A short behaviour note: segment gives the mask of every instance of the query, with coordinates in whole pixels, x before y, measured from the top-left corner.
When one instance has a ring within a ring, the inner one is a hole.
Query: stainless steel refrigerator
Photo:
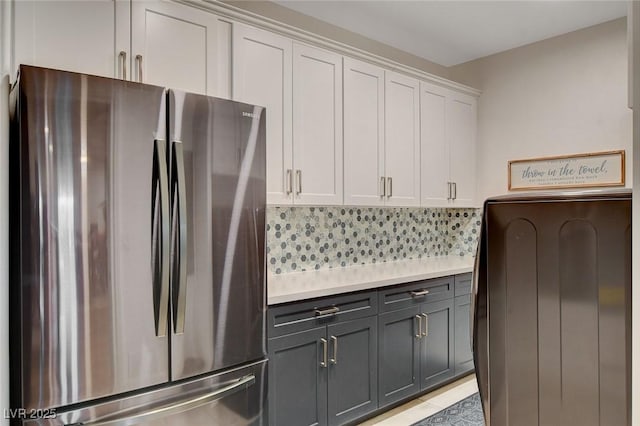
[[[481,235],[477,254],[473,298],[473,348],[476,371],[486,422],[489,426],[572,425],[630,425],[631,271],[631,191],[621,190],[509,196],[489,199],[485,202]]]
[[[11,97],[13,107],[10,151],[11,297],[11,418],[33,424],[261,425],[266,423],[265,270],[265,110],[261,107],[125,81],[21,65]]]

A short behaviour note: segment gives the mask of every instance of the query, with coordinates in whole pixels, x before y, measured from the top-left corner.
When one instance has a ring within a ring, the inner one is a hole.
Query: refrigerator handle
[[[178,141],[172,141],[172,201],[173,199],[172,241],[171,245],[173,249],[172,270],[172,300],[174,333],[183,333],[184,329],[186,302],[186,281],[187,239],[186,189],[184,165],[183,148],[182,142]]]
[[[106,418],[98,419],[84,423],[78,423],[75,425],[94,426],[100,426],[130,424],[137,424],[143,422],[148,422],[154,419],[163,418],[172,415],[195,409],[201,406],[214,402],[239,391],[245,389],[254,384],[256,380],[254,375],[248,375],[237,380],[223,387],[188,400],[183,401],[173,404],[166,405],[146,411],[140,412],[132,412],[133,410]]]
[[[168,175],[166,161],[166,144],[164,140],[154,140],[154,158],[152,182],[152,200],[153,204],[152,211],[153,224],[152,233],[152,254],[154,307],[156,336],[161,337],[166,335],[168,309],[169,277],[169,208]]]

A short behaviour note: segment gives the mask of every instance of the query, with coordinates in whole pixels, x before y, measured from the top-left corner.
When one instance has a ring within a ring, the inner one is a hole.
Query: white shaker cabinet
[[[214,96],[228,96],[228,89],[222,84],[218,84],[218,74],[229,73],[229,52],[219,51],[224,49],[225,43],[219,43],[219,38],[230,37],[231,31],[231,24],[220,21],[216,15],[193,7],[168,1],[131,1],[131,53],[128,57],[130,66],[129,78],[135,81],[169,87],[195,93]],[[128,22],[117,22],[121,32],[127,31]]]
[[[231,24],[206,11],[182,4],[164,0],[134,1],[120,0],[66,1],[43,1],[15,1],[14,68],[21,63],[166,86],[196,93],[228,97],[230,93],[230,50]]]
[[[278,35],[241,24],[235,24],[233,34],[233,98],[239,101],[265,106],[267,113],[267,203],[273,204],[342,205],[342,157],[343,153],[342,134],[342,57],[337,54],[298,43]]]
[[[290,204],[293,190],[291,173],[293,168],[292,131],[292,41],[281,36],[241,24],[235,24],[233,32],[233,99],[239,101],[266,107],[267,197],[267,202],[271,204]]]
[[[475,97],[457,92],[452,90],[447,107],[447,130],[450,149],[450,179],[452,183],[452,202],[454,206],[467,207],[474,207],[476,191],[476,161],[475,146],[477,101]]]
[[[387,205],[400,206],[420,206],[420,93],[418,80],[390,71],[385,71],[385,157],[384,174],[387,181],[386,189]]]
[[[15,73],[19,64],[32,65],[109,77],[121,78],[117,52],[129,50],[129,2],[117,0],[75,1],[43,1],[17,1],[13,2],[15,23],[14,41],[14,58],[11,72]],[[123,33],[117,32],[115,26],[116,19],[127,22],[127,31]]]
[[[343,185],[342,91],[342,57],[334,53],[300,44],[294,42],[293,49],[293,162],[292,171],[294,204],[342,205]]]
[[[429,207],[475,207],[476,180],[475,175],[475,165],[476,101],[475,97],[429,83],[421,82],[421,205]]]
[[[348,58],[344,58],[344,173],[344,200],[346,205],[361,205],[380,206],[385,204],[386,182],[384,171],[384,70],[374,65]]]

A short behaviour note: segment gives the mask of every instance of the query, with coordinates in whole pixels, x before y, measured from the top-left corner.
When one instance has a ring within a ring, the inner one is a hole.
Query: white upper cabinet
[[[474,207],[476,190],[475,165],[475,144],[477,101],[475,97],[421,81],[421,202],[422,206],[443,207]]]
[[[344,58],[344,200],[346,205],[362,205],[379,206],[385,204],[385,192],[386,181],[384,173],[384,70],[376,66],[348,58]]]
[[[131,6],[131,33],[130,78],[135,81],[169,87],[199,94],[214,95],[224,94],[224,88],[217,90],[218,70],[226,61],[217,55],[218,37],[218,18],[211,13],[185,5],[166,1],[132,1]]]
[[[446,206],[449,200],[449,148],[446,135],[446,115],[448,90],[439,86],[421,82],[421,192],[422,206]]]
[[[86,1],[15,1],[14,67],[21,63],[147,83],[175,88],[196,93],[228,97],[230,93],[230,50],[231,24],[221,20],[214,14],[186,5],[163,0],[147,1],[107,0]]]
[[[94,1],[14,1],[15,32],[14,37],[14,60],[12,73],[16,72],[18,64],[26,64],[109,77],[119,77],[117,69],[117,50],[128,50],[129,42],[129,32],[117,35],[115,27],[116,15],[129,23],[129,2],[106,0]]]
[[[450,178],[453,185],[452,199],[455,206],[474,206],[476,193],[476,165],[475,144],[477,104],[476,98],[465,94],[451,91],[451,95],[448,103],[447,114],[447,128],[450,151]]]
[[[235,24],[233,32],[233,99],[239,101],[266,107],[267,193],[267,202],[271,204],[290,204],[293,191],[292,108],[292,40],[241,24]]]
[[[334,53],[300,44],[294,43],[293,48],[293,145],[294,203],[342,205],[343,185],[342,93],[342,57]]]
[[[388,205],[401,206],[420,206],[420,93],[418,80],[390,71],[385,71],[385,156],[384,175],[387,181],[386,193]]]

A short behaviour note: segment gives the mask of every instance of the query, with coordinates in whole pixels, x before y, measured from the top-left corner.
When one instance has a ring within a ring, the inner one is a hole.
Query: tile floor
[[[371,419],[359,424],[358,426],[409,426],[457,402],[478,391],[475,375],[472,374],[441,388],[413,400]]]

